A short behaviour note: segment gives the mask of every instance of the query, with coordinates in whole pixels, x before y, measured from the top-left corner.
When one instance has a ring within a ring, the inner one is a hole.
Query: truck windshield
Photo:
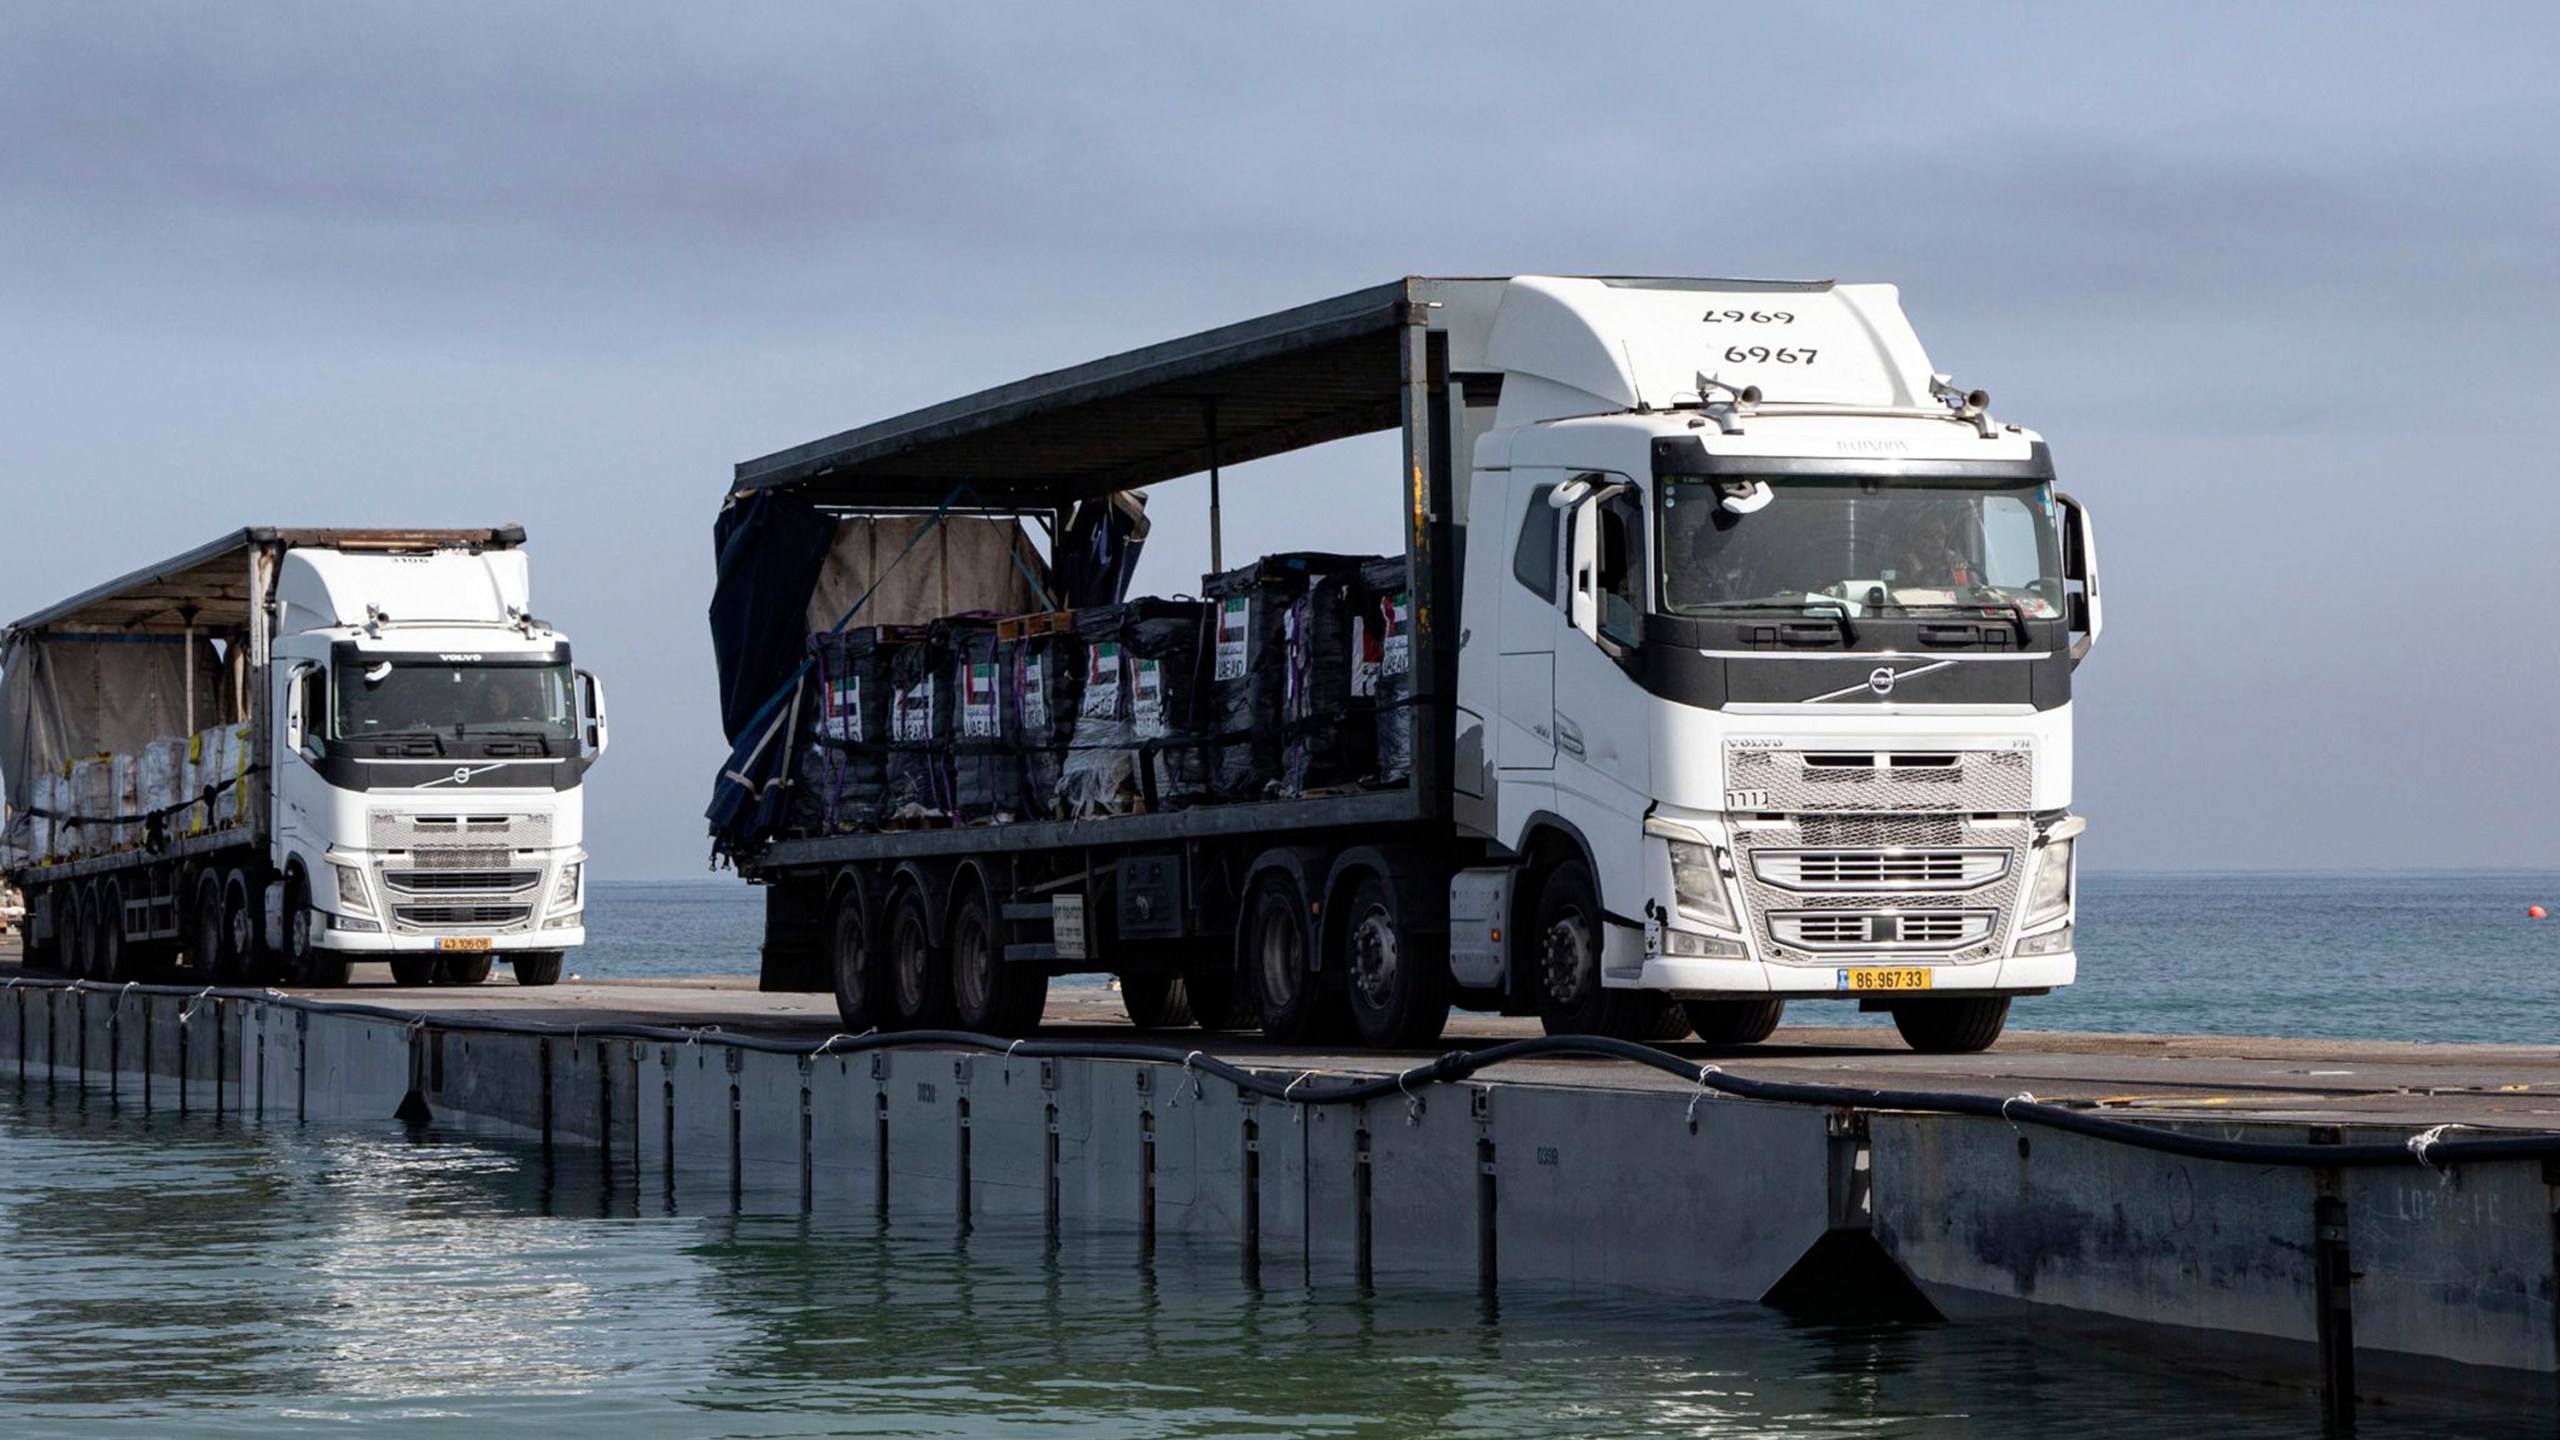
[[[501,664],[401,658],[341,664],[336,672],[334,736],[350,740],[427,732],[458,737],[497,735],[537,736],[547,740],[567,740],[575,736],[574,687],[568,664]]]
[[[1665,476],[1660,483],[1662,604],[1671,615],[1698,615],[1737,610],[1815,610],[1822,613],[1887,614],[1995,608],[2032,618],[2059,616],[2064,600],[2054,502],[2049,482],[1906,481],[1845,477],[1770,477],[1768,502],[1749,514],[1730,513],[1719,500],[1739,487],[1735,477]]]

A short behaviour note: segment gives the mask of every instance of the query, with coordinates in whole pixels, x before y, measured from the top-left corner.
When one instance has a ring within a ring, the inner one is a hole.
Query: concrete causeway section
[[[1238,1036],[1131,1031],[1108,991],[1057,990],[1041,1040],[1151,1043],[1172,1052],[1164,1062],[895,1048],[846,1052],[828,996],[757,994],[746,980],[277,992],[122,991],[0,971],[0,1081],[90,1085],[126,1101],[272,1123],[389,1117],[508,1126],[649,1204],[856,1211],[957,1226],[996,1217],[1228,1240],[1254,1283],[1391,1287],[1404,1276],[1769,1301],[1819,1312],[1931,1310],[1952,1318],[2022,1317],[2047,1334],[2134,1345],[2247,1377],[2300,1381],[2329,1399],[2477,1389],[2551,1403],[2560,1356],[2560,1169],[2538,1159],[2360,1168],[2275,1166],[2183,1157],[1993,1117],[1737,1100],[1626,1062],[1542,1057],[1352,1105],[1265,1099],[1182,1062],[1197,1049],[1284,1081],[1393,1074],[1430,1055],[1305,1053]],[[1882,1030],[1787,1028],[1759,1047],[1673,1052],[1758,1079],[2061,1101],[2206,1135],[2320,1142],[2560,1131],[2560,1048],[2015,1033],[1978,1057],[1919,1057]],[[1523,1022],[1462,1015],[1443,1050],[1534,1034]],[[686,1032],[646,1038],[598,1033],[628,1026]]]

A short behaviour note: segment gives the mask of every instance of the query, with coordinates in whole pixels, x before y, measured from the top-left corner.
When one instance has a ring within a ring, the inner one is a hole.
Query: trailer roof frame
[[[239,610],[241,624],[251,603],[249,566],[230,562],[257,550],[309,547],[395,552],[456,548],[511,549],[523,545],[526,535],[518,525],[466,529],[246,527],[78,593],[0,628],[0,638],[69,626],[109,633],[186,629],[182,610],[192,604],[203,614],[217,606]],[[206,629],[219,622],[207,619],[198,626]]]

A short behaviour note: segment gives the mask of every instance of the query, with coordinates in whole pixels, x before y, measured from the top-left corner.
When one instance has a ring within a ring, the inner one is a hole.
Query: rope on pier
[[[956,1030],[875,1031],[853,1038],[833,1034],[813,1048],[807,1041],[722,1032],[716,1027],[581,1024],[574,1029],[583,1036],[683,1045],[716,1044],[799,1057],[898,1049],[976,1050],[1035,1059],[1089,1059],[1179,1066],[1195,1080],[1204,1071],[1261,1098],[1296,1105],[1347,1105],[1396,1096],[1419,1108],[1416,1086],[1457,1083],[1505,1063],[1555,1057],[1611,1059],[1645,1067],[1735,1098],[1840,1109],[1968,1116],[2038,1126],[2109,1143],[2207,1161],[2295,1168],[2444,1168],[2465,1163],[2560,1159],[2560,1132],[2522,1132],[2443,1139],[2450,1125],[2438,1125],[2401,1139],[2328,1144],[2247,1139],[2168,1128],[2020,1095],[2006,1097],[1754,1079],[1636,1042],[1596,1036],[1543,1036],[1450,1053],[1391,1074],[1308,1085],[1310,1071],[1280,1080],[1202,1051],[1115,1041],[1011,1039]],[[272,990],[224,992],[300,1010],[452,1031],[553,1037],[571,1034],[572,1027],[479,1015],[435,1017],[385,1007],[290,996]],[[25,979],[25,985],[45,988],[197,998],[206,993],[191,987]]]

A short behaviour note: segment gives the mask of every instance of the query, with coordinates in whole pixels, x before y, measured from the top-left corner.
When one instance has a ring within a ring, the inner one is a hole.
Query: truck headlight
[[[1705,844],[1674,839],[1668,841],[1675,905],[1684,917],[1700,922],[1729,927],[1731,920],[1713,847]]]
[[[368,890],[362,871],[357,867],[333,862],[340,906],[344,910],[369,914],[373,911]]]
[[[551,897],[552,907],[576,905],[579,901],[582,881],[582,862],[571,862],[563,866]]]
[[[2071,901],[2071,877],[2074,841],[2065,839],[2050,843],[2043,849],[2028,903],[2026,923],[2032,925],[2068,912]]]

